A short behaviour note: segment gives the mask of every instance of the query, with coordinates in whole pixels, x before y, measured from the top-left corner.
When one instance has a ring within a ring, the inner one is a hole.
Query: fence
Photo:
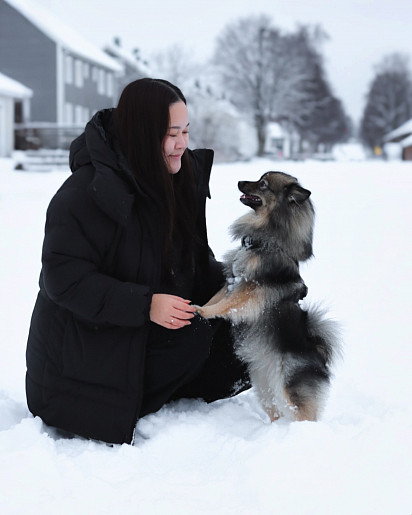
[[[15,150],[57,149],[68,150],[71,142],[84,131],[84,125],[63,124],[49,123],[26,123],[24,124],[16,124],[14,133],[15,137]]]

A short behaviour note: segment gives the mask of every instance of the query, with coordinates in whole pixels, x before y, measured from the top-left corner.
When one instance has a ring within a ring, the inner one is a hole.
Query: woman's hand
[[[190,305],[190,301],[177,296],[166,294],[153,294],[150,311],[150,319],[151,321],[168,329],[178,329],[190,324],[190,319],[193,318],[196,311],[195,307]]]

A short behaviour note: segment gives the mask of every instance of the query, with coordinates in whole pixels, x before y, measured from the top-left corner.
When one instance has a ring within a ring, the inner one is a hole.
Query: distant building
[[[398,144],[399,148],[399,153],[403,160],[412,160],[412,119],[409,120],[396,129],[388,133],[384,138],[385,144]]]
[[[285,135],[283,129],[278,123],[272,122],[267,125],[266,136],[265,153],[271,155],[275,157],[284,157],[285,151]]]
[[[23,121],[29,119],[30,109],[30,99],[32,96],[32,90],[20,83],[1,73],[0,74],[0,157],[9,157],[14,149],[14,122],[16,118]]]
[[[117,62],[121,66],[122,72],[118,78],[117,84],[118,88],[118,94],[120,94],[124,87],[132,81],[145,77],[151,76],[151,74],[146,63],[139,58],[138,51],[135,53],[127,51],[121,46],[120,41],[114,42],[116,43],[106,45],[104,48],[104,52]]]
[[[80,127],[99,109],[113,106],[117,99],[116,74],[122,74],[122,67],[105,53],[84,39],[40,6],[28,0],[0,0],[0,71],[25,85],[32,90],[31,115],[32,126],[47,128],[60,127]]]
[[[291,158],[296,148],[299,146],[298,135],[292,131],[286,131],[279,123],[271,122],[267,126],[266,133],[265,154],[281,159],[284,158]]]

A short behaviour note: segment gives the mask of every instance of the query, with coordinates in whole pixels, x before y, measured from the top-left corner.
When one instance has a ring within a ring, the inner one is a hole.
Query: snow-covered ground
[[[0,160],[1,293],[0,302],[0,514],[167,514],[270,515],[275,514],[410,515],[412,511],[412,371],[412,311],[411,307],[412,275],[412,163],[355,161],[276,163],[264,160],[215,166],[211,183],[212,199],[208,204],[209,242],[219,258],[232,244],[227,235],[228,224],[247,209],[238,201],[237,180],[255,180],[266,170],[280,169],[296,176],[311,192],[318,213],[315,234],[315,258],[301,269],[312,301],[325,300],[333,317],[343,323],[345,357],[338,367],[327,407],[320,422],[270,423],[258,405],[253,391],[209,405],[199,401],[180,401],[142,419],[138,424],[140,436],[135,446],[112,446],[80,439],[63,439],[30,415],[25,404],[24,384],[26,335],[37,288],[45,210],[51,196],[66,176],[68,172],[36,173],[12,171],[12,160]]]

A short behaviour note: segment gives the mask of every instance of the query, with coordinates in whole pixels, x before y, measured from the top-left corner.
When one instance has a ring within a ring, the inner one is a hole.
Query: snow
[[[361,144],[357,142],[350,142],[342,144],[338,144],[333,147],[332,154],[333,158],[339,161],[361,161],[365,160],[366,156],[365,148]]]
[[[7,76],[0,72],[0,95],[5,95],[9,96],[13,98],[27,98],[32,96],[32,90],[28,88],[19,82]]]
[[[410,302],[412,271],[411,205],[412,165],[406,162],[383,161],[277,162],[262,160],[214,166],[211,184],[212,200],[208,202],[208,225],[211,245],[219,258],[233,245],[225,229],[247,208],[238,201],[237,180],[254,180],[267,170],[284,170],[299,178],[303,186],[311,190],[317,213],[314,248],[316,257],[301,269],[312,301],[323,301],[344,327],[344,358],[337,368],[327,406],[320,422],[269,423],[252,391],[208,405],[203,402],[182,400],[140,420],[136,445],[111,446],[78,438],[67,440],[29,414],[25,402],[24,385],[26,336],[37,287],[45,209],[51,196],[66,177],[67,172],[35,173],[12,171],[13,160],[0,160],[1,287],[0,312],[0,510],[2,514],[154,514],[285,515],[410,514],[412,510],[412,412],[411,405],[412,311]]]

